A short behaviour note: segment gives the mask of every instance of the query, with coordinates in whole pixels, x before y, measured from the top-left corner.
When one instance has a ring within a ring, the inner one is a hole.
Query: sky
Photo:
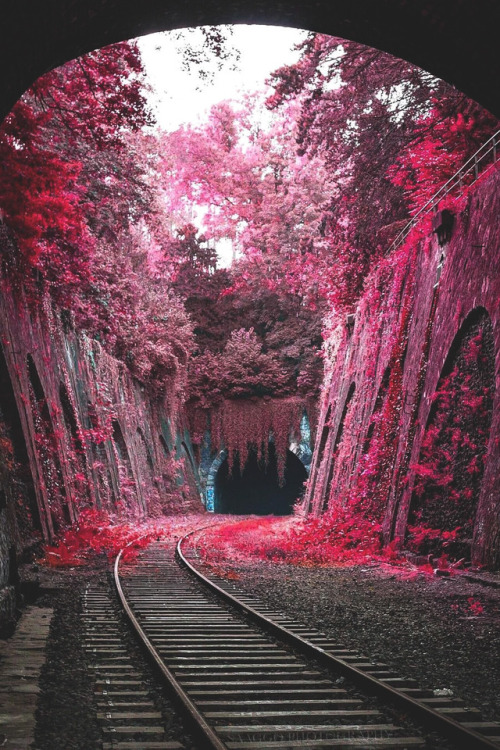
[[[241,52],[237,70],[231,70],[229,64],[219,71],[213,66],[213,80],[208,84],[204,84],[195,73],[188,73],[182,69],[181,41],[175,41],[175,32],[163,32],[142,37],[138,41],[149,82],[152,88],[149,99],[159,125],[166,130],[174,130],[186,122],[199,122],[212,105],[223,100],[237,98],[240,92],[249,92],[264,88],[264,82],[271,72],[286,64],[291,64],[298,59],[299,53],[291,48],[305,36],[306,32],[287,28],[263,26],[238,25],[233,27],[232,45]],[[196,34],[189,34],[185,37],[190,44],[196,41]]]
[[[265,88],[265,81],[271,72],[284,65],[295,63],[300,53],[292,48],[305,37],[306,32],[288,28],[250,25],[238,25],[233,27],[232,44],[239,52],[240,57],[235,71],[229,63],[219,71],[216,64],[212,65],[213,77],[209,84],[202,82],[196,72],[183,71],[181,48],[184,42],[175,38],[178,32],[163,32],[141,37],[138,42],[150,87],[149,103],[155,115],[157,123],[163,130],[174,130],[184,123],[196,123],[204,120],[211,106],[223,100],[238,99],[240,94]],[[229,267],[233,260],[233,247],[231,242],[222,240],[216,246],[219,267]],[[197,39],[197,34],[183,32],[184,38],[192,45]]]

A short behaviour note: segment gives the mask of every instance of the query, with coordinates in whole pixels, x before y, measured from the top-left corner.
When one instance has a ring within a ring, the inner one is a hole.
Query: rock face
[[[42,540],[50,541],[62,526],[74,522],[84,508],[97,508],[112,514],[133,519],[179,510],[201,509],[190,440],[182,420],[175,395],[157,401],[150,398],[144,386],[132,377],[124,365],[107,354],[98,343],[73,330],[47,299],[40,311],[29,310],[21,295],[14,296],[6,284],[2,284],[0,308],[0,628],[12,619],[15,608],[18,563],[25,552]]]
[[[423,222],[406,244],[390,257],[367,283],[366,291],[356,311],[354,325],[350,315],[345,327],[333,331],[329,343],[329,374],[323,393],[315,451],[306,501],[308,508],[319,514],[328,507],[346,506],[366,512],[383,525],[384,541],[409,546],[419,532],[428,545],[432,542],[432,513],[429,509],[429,496],[436,507],[444,508],[450,518],[442,522],[441,552],[460,544],[471,552],[473,561],[495,567],[500,566],[500,374],[500,287],[499,244],[500,174],[493,168],[453,207],[454,223],[444,232],[439,232],[439,220]],[[416,529],[408,532],[408,520]]]

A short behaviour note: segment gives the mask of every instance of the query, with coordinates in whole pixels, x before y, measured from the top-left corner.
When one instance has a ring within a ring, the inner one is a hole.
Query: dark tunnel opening
[[[280,487],[277,457],[274,443],[269,443],[267,461],[260,460],[255,449],[251,449],[242,472],[237,459],[230,473],[228,457],[224,460],[216,474],[215,483],[215,512],[230,514],[281,515],[292,514],[294,505],[304,492],[304,483],[307,478],[307,473],[303,464],[291,451],[287,449],[283,483]]]

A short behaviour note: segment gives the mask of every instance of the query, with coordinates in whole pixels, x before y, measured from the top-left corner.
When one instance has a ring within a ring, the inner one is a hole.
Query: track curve
[[[198,570],[187,549],[192,532],[180,540],[177,546],[156,544],[143,552],[137,564],[120,573],[120,553],[115,563],[115,581],[121,602],[132,625],[163,676],[204,747],[220,750],[248,750],[260,748],[406,748],[427,746],[421,736],[394,718],[394,705],[405,714],[409,712],[453,741],[455,748],[499,748],[497,743],[464,724],[477,724],[477,714],[464,713],[464,722],[456,721],[410,696],[418,690],[411,686],[409,694],[383,683],[385,668],[353,655],[313,629],[290,620],[279,613],[257,611],[254,601],[245,595],[236,596],[232,585],[211,580]],[[360,696],[360,690],[367,696],[376,696],[392,707],[381,713],[372,698]],[[346,679],[353,688],[338,687]]]

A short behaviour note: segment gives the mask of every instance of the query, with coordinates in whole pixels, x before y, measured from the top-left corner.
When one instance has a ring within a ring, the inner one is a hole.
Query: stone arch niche
[[[330,423],[332,412],[332,405],[329,404],[324,421],[320,439],[317,451],[313,459],[310,469],[310,475],[312,479],[311,484],[307,491],[305,506],[307,511],[314,507],[314,495],[318,481],[318,479],[322,472],[322,468],[325,461],[325,449],[329,439],[331,426]]]
[[[140,448],[140,472],[143,501],[147,506],[150,513],[159,510],[159,488],[154,465],[153,458],[142,429],[139,426],[136,431]]]
[[[112,420],[112,435],[117,459],[120,494],[119,503],[132,510],[138,501],[138,496],[137,487],[133,473],[129,452],[126,444],[120,424],[117,420]],[[146,511],[142,507],[141,510]]]
[[[384,372],[375,402],[370,422],[363,444],[362,451],[362,456],[366,456],[369,452],[372,440],[378,431],[380,421],[388,392],[391,373],[391,368],[387,367]]]
[[[59,446],[49,408],[36,366],[32,357],[28,354],[27,359],[29,397],[34,429],[34,438],[36,453],[41,474],[41,480],[45,486],[46,500],[49,511],[48,516],[49,522],[52,527],[52,532],[57,533],[61,525],[69,524],[74,520],[69,508],[59,450]]]
[[[169,458],[171,454],[170,450],[168,446],[167,442],[162,434],[160,434],[159,437],[159,441],[163,451],[165,457]]]
[[[184,461],[184,468],[182,469],[179,477],[180,485],[185,487],[187,491],[187,496],[184,500],[194,500],[198,501],[200,498],[200,491],[196,479],[196,470],[192,455],[185,441],[182,441],[178,449],[178,456]]]
[[[332,483],[335,471],[337,467],[337,459],[340,447],[342,443],[345,425],[355,391],[355,383],[351,383],[344,404],[334,443],[329,466],[327,479],[324,490],[322,509],[324,513],[328,508],[332,487]]]
[[[26,542],[34,536],[39,537],[43,529],[41,516],[29,460],[29,456],[22,424],[15,397],[13,386],[2,347],[0,345],[0,511],[5,510],[13,514],[20,541]]]
[[[213,510],[220,513],[268,515],[287,515],[292,513],[295,503],[301,498],[304,491],[304,483],[307,478],[307,470],[299,458],[289,449],[286,453],[283,482],[279,481],[278,464],[274,442],[270,441],[268,445],[267,460],[259,459],[256,447],[251,447],[244,467],[240,468],[239,457],[234,461],[231,472],[227,451],[222,451],[215,460],[211,473],[216,469],[213,484],[214,493]]]
[[[93,487],[96,497],[97,508],[113,510],[116,506],[120,495],[119,481],[116,471],[112,470],[115,463],[115,458],[111,440],[105,440],[99,435],[100,425],[95,405],[87,400],[87,409],[86,424],[88,428],[92,461],[90,468],[93,480]]]
[[[88,495],[87,468],[87,460],[86,453],[78,425],[75,411],[66,386],[62,381],[59,388],[59,396],[62,408],[62,412],[64,421],[70,442],[70,449],[68,453],[68,460],[71,467],[71,479],[74,487],[75,495],[79,502],[79,507],[82,507],[86,501],[92,501]]]
[[[470,557],[477,508],[480,495],[491,424],[495,384],[494,373],[494,349],[493,326],[485,308],[475,308],[465,320],[453,342],[440,375],[422,440],[418,462],[412,467],[415,477],[408,518],[406,546],[418,554],[446,554],[453,558]]]

